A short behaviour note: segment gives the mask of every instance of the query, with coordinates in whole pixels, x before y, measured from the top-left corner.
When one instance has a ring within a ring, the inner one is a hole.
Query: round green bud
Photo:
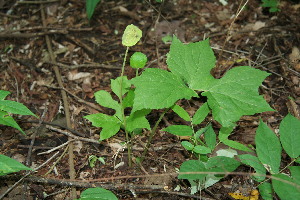
[[[147,61],[147,59],[146,55],[140,52],[136,52],[131,56],[130,61],[130,66],[133,68],[142,68],[146,65]]]

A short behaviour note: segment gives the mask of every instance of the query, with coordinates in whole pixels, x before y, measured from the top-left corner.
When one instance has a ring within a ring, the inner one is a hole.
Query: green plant
[[[105,164],[105,159],[102,157],[98,157],[94,155],[91,155],[91,157],[90,155],[88,159],[90,167],[93,168],[94,168],[97,161],[99,161],[103,164]]]
[[[125,30],[122,39],[122,45],[127,46],[122,69],[121,76],[111,81],[111,87],[113,92],[119,98],[119,102],[115,101],[109,93],[102,90],[95,93],[96,102],[103,106],[114,109],[117,112],[112,116],[106,115],[101,113],[85,116],[85,118],[91,121],[94,126],[103,128],[100,134],[100,140],[108,139],[117,133],[121,128],[125,131],[128,150],[130,156],[130,141],[135,132],[143,128],[151,131],[146,148],[142,156],[142,161],[146,154],[158,125],[165,113],[171,109],[184,119],[194,125],[200,124],[211,110],[213,116],[222,126],[219,136],[219,140],[225,144],[234,148],[247,151],[252,151],[243,145],[227,139],[233,129],[237,120],[244,115],[250,115],[261,112],[273,110],[258,93],[257,88],[268,75],[266,72],[246,66],[237,67],[228,71],[224,77],[220,79],[216,79],[210,74],[210,70],[214,67],[216,60],[207,40],[186,45],[181,43],[174,35],[167,61],[170,71],[171,72],[157,68],[147,69],[140,75],[129,81],[125,75],[123,77],[126,57],[129,47],[135,45],[139,40],[142,34],[140,30],[133,25],[129,25]],[[190,99],[198,96],[198,92],[202,92],[201,94],[207,97],[208,101],[201,106],[191,119],[184,109],[177,105],[176,102],[181,99]],[[145,116],[150,113],[152,109],[165,109],[152,130],[148,121]],[[180,134],[188,136],[193,136],[193,131],[187,126],[180,125],[173,128]],[[130,114],[125,117],[124,108],[131,108]],[[189,132],[178,131],[180,128],[184,129]],[[165,130],[173,129],[171,126]],[[131,87],[133,84],[135,88]]]
[[[29,115],[37,117],[37,116],[30,111],[27,107],[20,103],[8,100],[3,100],[7,97],[6,96],[10,94],[10,92],[2,90],[0,90],[0,124],[8,126],[10,126],[17,129],[24,134],[26,134],[24,132],[16,122],[9,114],[9,113],[23,115]]]
[[[266,168],[270,170],[273,178],[272,185],[276,193],[280,196],[276,180],[286,180],[294,185],[299,184],[297,168],[291,169],[293,178],[286,177],[279,172],[279,166],[281,150],[280,142],[276,140],[276,136],[271,134],[262,122],[257,131],[257,142],[256,147],[257,157],[247,154],[239,156],[240,162],[233,158],[236,154],[234,150],[225,151],[214,157],[208,157],[207,154],[211,153],[217,144],[217,140],[232,148],[248,152],[254,152],[250,148],[228,138],[241,116],[273,110],[259,94],[258,89],[261,83],[269,74],[263,71],[246,66],[236,67],[230,70],[221,79],[215,79],[210,73],[216,61],[208,40],[184,45],[174,35],[167,59],[169,71],[156,68],[145,69],[141,74],[130,80],[124,75],[125,63],[129,47],[135,45],[142,36],[142,32],[133,25],[129,25],[125,30],[122,40],[122,44],[127,47],[124,58],[121,76],[111,80],[111,90],[118,97],[119,101],[114,100],[111,94],[106,91],[102,90],[95,93],[96,102],[102,106],[114,109],[116,113],[112,116],[100,113],[85,116],[94,126],[103,128],[100,134],[100,141],[112,137],[121,130],[125,132],[130,164],[131,162],[130,141],[145,128],[151,131],[144,151],[139,161],[142,162],[146,155],[147,151],[156,132],[158,125],[166,113],[172,110],[190,125],[172,125],[162,130],[178,136],[186,136],[190,137],[189,141],[182,141],[183,147],[194,155],[195,160],[189,160],[181,164],[178,178],[189,180],[195,191],[212,185],[224,177],[225,173],[232,172],[242,163],[253,167],[261,176],[255,175],[254,179],[261,182],[265,180]],[[201,105],[192,117],[176,102],[182,99],[190,99],[200,95],[207,97],[207,101]],[[220,130],[217,135],[210,124],[203,128],[197,130],[195,127],[202,123],[209,113],[212,113],[213,118],[221,124]],[[164,109],[155,125],[151,128],[146,116],[154,109]],[[136,64],[133,55],[130,60],[130,65],[136,68],[143,67],[146,62],[142,61],[146,56],[139,54]],[[288,152],[289,146],[285,140],[292,142],[290,137],[282,136],[281,142],[284,149]],[[270,192],[268,183],[263,183],[259,188],[264,195]],[[299,155],[294,144],[292,150],[297,152],[291,156],[299,163]],[[263,152],[266,142],[262,139],[266,139],[275,147],[268,146],[268,152]],[[288,117],[286,118],[291,121],[294,127],[298,127],[296,122]],[[130,108],[128,112],[124,112],[124,108]],[[283,120],[282,128],[287,120]],[[284,135],[286,129],[281,130]],[[297,132],[299,138],[299,127]]]
[[[110,191],[103,188],[95,187],[97,188],[89,188],[85,190],[82,192],[79,200],[118,200],[118,198]]]
[[[11,173],[17,172],[23,170],[32,170],[32,169],[27,167],[15,160],[9,157],[0,154],[0,176],[3,176],[8,174]]]
[[[92,18],[94,11],[97,5],[100,1],[101,0],[86,0],[86,10],[87,16],[89,20]]]
[[[258,174],[266,175],[266,169],[271,175],[272,182],[270,183],[266,181],[264,176],[255,176],[254,178],[261,183],[258,187],[264,200],[273,199],[272,195],[273,191],[283,200],[296,199],[300,199],[300,166],[291,166],[295,162],[300,163],[300,150],[299,146],[300,142],[300,120],[289,114],[281,121],[279,129],[280,137],[279,139],[268,126],[261,121],[256,133],[255,141],[257,157],[248,155],[240,155],[239,157],[243,163],[247,164],[254,168]],[[291,160],[291,162],[283,168],[281,168],[281,159],[282,147]],[[290,175],[286,174],[288,170]]]
[[[279,7],[279,0],[262,0],[262,5],[260,6],[269,8],[269,12],[277,12],[281,10],[277,7]]]

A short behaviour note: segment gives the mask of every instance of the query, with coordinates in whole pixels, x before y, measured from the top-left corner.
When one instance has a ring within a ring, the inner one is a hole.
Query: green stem
[[[155,125],[151,131],[150,135],[149,135],[147,143],[145,148],[144,149],[140,162],[141,164],[143,160],[144,160],[145,156],[147,153],[153,138],[156,132],[158,126],[164,116],[170,109],[169,107],[169,109],[165,109],[165,110],[160,116]]]
[[[120,95],[119,97],[121,106],[121,110],[122,114],[123,122],[126,138],[127,147],[128,151],[128,164],[130,168],[132,166],[131,151],[131,143],[129,138],[129,134],[127,130],[126,129],[126,117],[124,112],[123,101],[122,89],[123,79],[124,72],[126,60],[129,48],[128,46],[126,49],[126,50],[123,62],[121,74],[120,87]]]

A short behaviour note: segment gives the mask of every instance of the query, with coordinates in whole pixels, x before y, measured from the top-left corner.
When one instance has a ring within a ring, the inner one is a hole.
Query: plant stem
[[[160,116],[155,125],[151,131],[150,135],[149,135],[147,143],[142,155],[140,162],[141,164],[143,160],[144,160],[145,156],[147,153],[153,138],[156,132],[158,126],[164,116],[170,109],[170,108],[166,109],[165,110]]]
[[[121,74],[120,87],[120,95],[119,97],[121,106],[121,110],[122,114],[123,122],[126,138],[127,147],[128,151],[128,164],[130,168],[132,166],[131,151],[131,145],[129,137],[129,134],[127,130],[126,129],[126,117],[124,112],[123,101],[122,88],[123,82],[123,78],[125,66],[127,56],[129,48],[128,46],[126,49],[126,50],[123,62]]]

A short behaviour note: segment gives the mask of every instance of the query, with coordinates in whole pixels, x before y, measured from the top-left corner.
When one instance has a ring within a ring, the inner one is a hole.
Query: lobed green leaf
[[[199,96],[193,90],[189,89],[181,79],[177,76],[171,73],[164,70],[150,68],[152,69],[147,69],[138,77],[132,79],[132,83],[136,86],[135,92],[135,96],[133,108],[133,113],[137,110],[146,109],[157,109],[168,108],[174,105],[174,103],[180,99],[189,99],[194,96]]]
[[[261,83],[269,74],[263,71],[246,66],[237,67],[230,70],[220,79],[216,79],[211,83],[206,92],[202,93],[203,96],[207,96],[208,100],[208,104],[212,111],[214,119],[218,121],[221,125],[225,127],[234,126],[235,122],[239,120],[241,116],[246,115],[254,115],[252,114],[268,111],[274,111],[266,102],[263,97],[259,95],[258,88],[261,84]]]
[[[92,125],[96,127],[101,127],[103,128],[100,134],[100,140],[108,139],[109,138],[113,136],[120,130],[121,124],[120,120],[117,117],[113,116],[106,115],[101,113],[96,113],[98,114],[93,114],[85,116],[83,117],[85,118],[92,122]]]

